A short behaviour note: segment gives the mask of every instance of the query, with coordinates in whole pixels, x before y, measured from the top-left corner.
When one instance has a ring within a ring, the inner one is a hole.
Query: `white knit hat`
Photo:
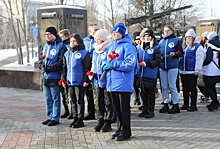
[[[202,34],[203,37],[208,37],[206,36],[210,33],[207,31]]]
[[[192,29],[190,29],[186,32],[185,37],[190,36],[196,38],[196,34],[194,30]]]
[[[108,35],[108,30],[106,29],[99,29],[99,30],[95,32],[94,37],[95,39],[99,39],[103,41],[105,41],[109,38],[107,37]]]
[[[210,40],[214,37],[217,36],[217,33],[214,31],[210,32],[209,33],[207,36],[208,40]]]

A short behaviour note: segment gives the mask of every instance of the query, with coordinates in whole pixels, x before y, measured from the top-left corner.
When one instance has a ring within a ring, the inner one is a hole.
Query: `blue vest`
[[[190,46],[187,46],[184,50],[184,54],[182,58],[181,56],[180,63],[180,70],[185,71],[195,71],[196,54],[196,52],[198,48],[200,45],[199,43],[195,43],[192,49],[190,49]]]
[[[176,47],[178,42],[178,38],[175,37],[175,38],[162,39],[159,44],[161,53],[161,57],[163,58],[161,62],[160,63],[160,68],[165,69],[167,69],[178,68],[179,64],[179,58],[177,58],[169,56],[170,52],[177,52],[178,48],[177,50]]]
[[[160,47],[157,45],[156,44],[153,48],[145,50],[141,49],[138,54],[139,60],[145,60],[143,61],[148,62],[154,59],[154,55],[155,51]],[[139,74],[140,75],[139,77],[147,78],[151,78],[155,79],[157,78],[158,68],[159,67],[152,68],[148,66],[146,67],[141,67]]]
[[[83,50],[79,50],[74,52],[74,53],[70,50],[69,50],[66,52],[65,52],[64,56],[66,60],[67,68],[67,84],[70,86],[78,86],[83,85],[84,81],[84,77],[85,73],[84,70],[83,61],[85,57],[88,52],[84,49]]]

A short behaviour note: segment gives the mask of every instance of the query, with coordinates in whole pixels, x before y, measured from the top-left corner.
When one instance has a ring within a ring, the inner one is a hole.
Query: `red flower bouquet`
[[[110,62],[119,56],[119,54],[114,51],[113,51],[109,54],[108,55],[109,60],[108,63]],[[100,83],[104,77],[107,71],[105,70],[102,74],[98,82]]]

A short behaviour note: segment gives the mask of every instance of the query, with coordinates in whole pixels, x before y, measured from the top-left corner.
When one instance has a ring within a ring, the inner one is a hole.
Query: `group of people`
[[[215,32],[211,32],[205,37],[207,43],[200,44],[193,29],[189,29],[186,33],[183,43],[176,37],[172,26],[166,25],[163,29],[162,39],[158,42],[152,30],[145,28],[140,33],[136,34],[133,42],[131,36],[128,34],[124,23],[118,23],[111,29],[112,39],[108,38],[109,32],[105,29],[99,29],[98,24],[91,24],[88,28],[89,36],[82,39],[79,34],[74,34],[70,35],[70,31],[67,29],[60,30],[59,35],[54,27],[48,27],[45,32],[46,42],[42,50],[39,62],[39,68],[41,71],[43,89],[46,101],[47,120],[42,122],[43,125],[53,126],[59,124],[60,118],[74,119],[69,127],[77,128],[84,127],[84,120],[89,120],[97,118],[97,124],[94,128],[94,132],[108,132],[112,130],[111,125],[115,117],[117,124],[117,129],[111,138],[120,141],[129,139],[132,135],[131,130],[131,117],[130,102],[133,89],[136,96],[135,103],[143,105],[139,117],[151,118],[154,117],[155,99],[158,94],[157,83],[158,75],[160,79],[163,102],[163,107],[158,111],[161,113],[167,113],[171,114],[180,113],[180,109],[190,111],[197,111],[197,79],[199,74],[202,74],[205,85],[206,94],[211,97],[212,101],[210,105],[207,105],[208,110],[212,111],[220,106],[215,87],[216,83],[220,82],[220,73],[218,55],[220,48],[219,36]],[[183,106],[179,108],[178,90],[176,83],[179,72],[181,77],[183,92]],[[84,116],[85,106],[84,95],[87,97],[88,114]],[[94,94],[97,94],[97,117],[95,114]],[[62,100],[64,108],[64,115],[60,113],[61,106],[60,93],[62,96]],[[172,101],[172,108],[169,108],[170,101]],[[168,95],[171,94],[171,100]],[[68,104],[68,103],[70,103],[70,110]],[[68,102],[68,95],[70,99]]]

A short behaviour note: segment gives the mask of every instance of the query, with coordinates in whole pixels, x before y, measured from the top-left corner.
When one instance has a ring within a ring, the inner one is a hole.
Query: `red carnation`
[[[116,54],[116,52],[114,51],[112,51],[112,54]]]
[[[68,83],[64,80],[66,79],[61,79],[58,83],[58,85],[62,85],[62,83],[66,84]]]
[[[143,60],[138,60],[138,64],[139,63],[143,62]]]
[[[180,55],[181,52],[179,50],[175,53],[178,55]]]
[[[93,74],[93,72],[92,71],[88,71],[86,74],[88,75],[86,76],[92,76]]]
[[[40,60],[44,59],[46,56],[47,55],[44,55],[40,57]]]

